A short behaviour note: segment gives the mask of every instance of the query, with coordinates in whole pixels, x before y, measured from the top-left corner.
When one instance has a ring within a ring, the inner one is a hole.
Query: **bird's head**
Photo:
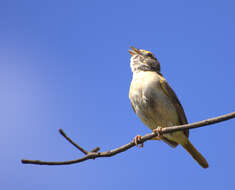
[[[147,71],[154,71],[160,73],[160,64],[159,62],[152,52],[146,50],[134,48],[132,45],[130,50],[128,50],[131,55],[130,64],[130,65],[132,72]]]

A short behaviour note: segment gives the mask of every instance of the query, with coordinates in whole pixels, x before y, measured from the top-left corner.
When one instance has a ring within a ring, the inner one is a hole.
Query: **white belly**
[[[149,127],[150,129],[154,129],[158,127],[158,126],[162,127],[166,127],[174,125],[178,125],[178,115],[176,111],[176,109],[174,105],[169,98],[163,91],[160,86],[160,81],[158,77],[156,77],[157,75],[153,77],[152,78],[150,74],[150,77],[143,76],[138,76],[138,78],[133,78],[133,80],[131,86],[131,92],[130,99],[135,109],[136,113],[145,125]]]

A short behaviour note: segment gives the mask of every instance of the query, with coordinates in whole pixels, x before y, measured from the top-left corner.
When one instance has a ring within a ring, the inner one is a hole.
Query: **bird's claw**
[[[154,128],[152,132],[156,134],[157,134],[159,135],[155,138],[158,138],[160,140],[162,137],[162,127],[160,127],[158,126],[155,130]]]
[[[134,137],[134,142],[137,147],[140,141],[141,141],[142,137],[141,135],[138,135]],[[141,149],[144,145],[144,143],[141,143],[140,146]]]

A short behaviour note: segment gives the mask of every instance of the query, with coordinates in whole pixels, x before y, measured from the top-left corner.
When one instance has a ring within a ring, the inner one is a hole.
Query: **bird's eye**
[[[152,57],[153,57],[152,53],[147,53],[147,56]]]

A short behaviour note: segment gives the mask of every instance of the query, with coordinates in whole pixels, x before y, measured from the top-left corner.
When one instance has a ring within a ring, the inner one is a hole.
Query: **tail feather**
[[[200,154],[194,146],[193,146],[189,140],[187,140],[187,142],[181,145],[190,153],[190,154],[203,168],[207,168],[209,167],[208,163],[205,158],[201,155],[201,152]]]

